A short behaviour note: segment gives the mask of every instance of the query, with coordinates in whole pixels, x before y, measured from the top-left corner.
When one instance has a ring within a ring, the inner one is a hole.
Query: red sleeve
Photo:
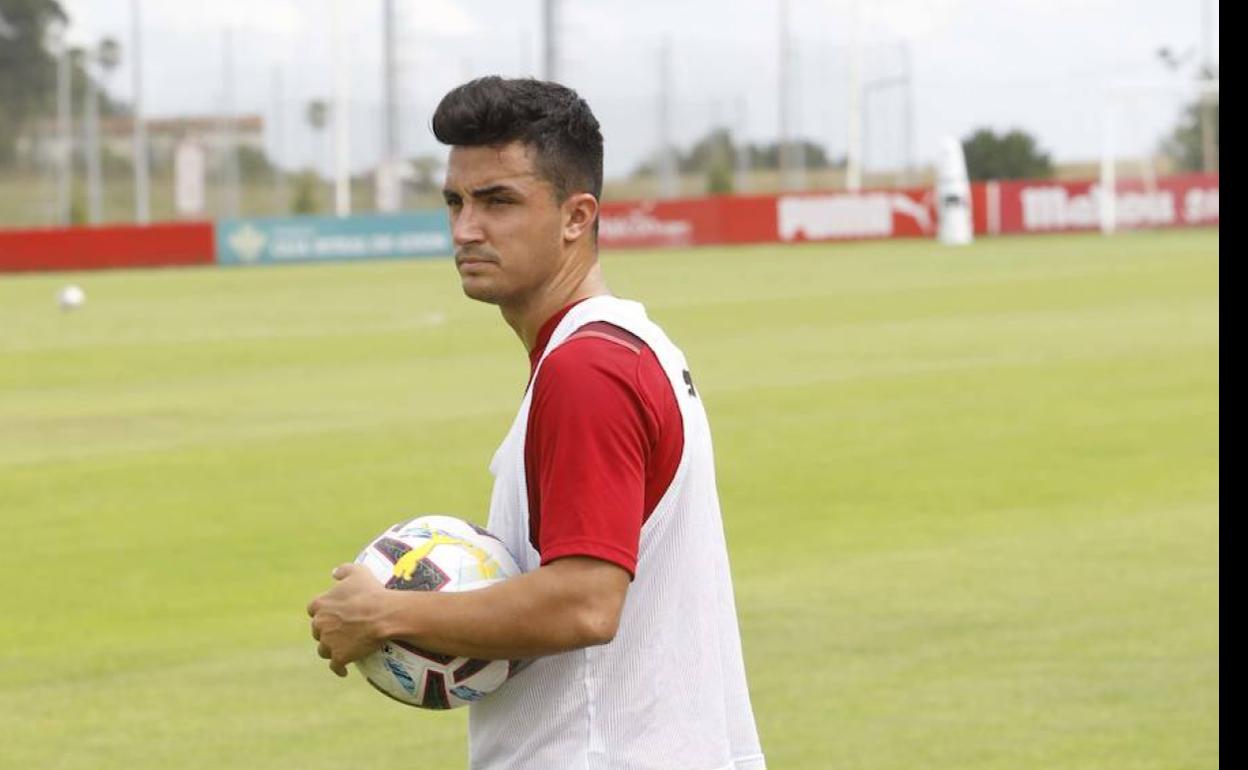
[[[565,556],[588,556],[614,563],[635,574],[640,534],[646,506],[646,470],[654,450],[658,422],[639,385],[639,364],[642,350],[599,336],[586,336],[565,342],[546,357],[535,380],[526,437],[525,456],[530,508],[530,537],[544,564]]]

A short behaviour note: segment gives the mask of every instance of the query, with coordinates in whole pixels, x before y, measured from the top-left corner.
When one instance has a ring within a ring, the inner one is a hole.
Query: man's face
[[[448,207],[457,267],[465,295],[477,300],[501,305],[523,304],[557,272],[562,254],[562,216],[550,183],[538,176],[534,166],[532,149],[518,142],[496,147],[452,147],[443,193]]]

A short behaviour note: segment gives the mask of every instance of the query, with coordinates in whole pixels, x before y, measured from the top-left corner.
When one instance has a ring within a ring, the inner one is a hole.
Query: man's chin
[[[474,300],[490,304],[499,304],[501,297],[497,291],[492,287],[470,279],[461,279],[461,285],[464,295]]]

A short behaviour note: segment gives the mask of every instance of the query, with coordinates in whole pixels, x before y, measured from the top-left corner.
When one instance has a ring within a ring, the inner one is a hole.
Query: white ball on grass
[[[58,304],[62,310],[70,310],[75,309],[83,305],[86,299],[85,293],[81,287],[71,284],[60,289],[57,296]]]

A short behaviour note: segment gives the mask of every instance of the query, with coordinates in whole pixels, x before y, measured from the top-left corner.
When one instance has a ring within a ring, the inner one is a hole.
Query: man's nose
[[[453,215],[451,219],[451,224],[453,243],[457,246],[461,246],[481,242],[484,238],[483,232],[472,205],[464,205],[457,214]]]

